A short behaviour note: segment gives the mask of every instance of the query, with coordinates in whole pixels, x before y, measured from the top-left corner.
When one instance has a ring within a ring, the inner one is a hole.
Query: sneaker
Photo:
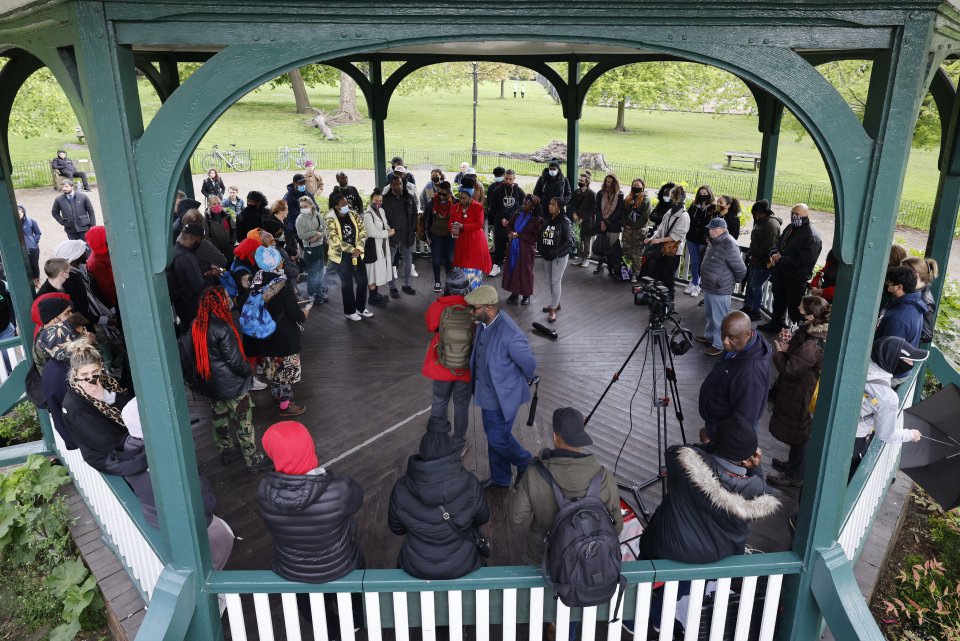
[[[700,296],[702,290],[699,286],[695,286],[691,292],[690,291],[690,296],[692,297],[696,297]]]
[[[712,357],[718,356],[722,354],[724,350],[711,347],[705,351],[705,355]]]
[[[492,268],[489,274],[490,277],[494,277],[498,276],[501,272],[501,270],[500,266],[495,264]]]
[[[415,266],[411,266],[411,276],[414,278],[420,277],[417,271],[416,270]]]
[[[372,312],[366,309],[363,310],[358,312],[360,316],[366,318],[370,318],[374,316]]]
[[[523,296],[521,300],[521,305],[528,305],[532,302],[530,296]]]
[[[684,293],[689,295],[692,294],[692,293],[696,286],[690,282],[684,290]]]
[[[263,457],[257,462],[248,466],[247,469],[248,474],[255,475],[264,472],[272,471],[275,469],[273,463],[269,458]]]
[[[584,268],[589,267],[590,263],[591,263],[590,259],[587,258],[582,260],[579,264],[580,267]]]
[[[395,289],[396,288],[391,288],[390,291],[390,296],[395,299],[399,299],[400,295],[399,290]]]
[[[355,312],[351,314],[345,314],[346,318],[352,321],[361,321],[361,315]]]
[[[593,273],[595,274],[599,274],[603,273],[603,263],[598,263]]]
[[[220,461],[222,466],[226,467],[242,458],[242,453],[239,447],[234,446],[225,450],[220,453]]]
[[[630,282],[635,284],[636,283],[638,282],[637,276],[635,275],[631,275]]]
[[[574,256],[574,257],[569,260],[571,261],[569,261],[571,265],[578,265],[582,262],[583,258],[579,257]]]
[[[285,410],[280,410],[279,415],[282,417],[290,417],[299,416],[303,414],[307,411],[305,407],[291,401]]]
[[[435,282],[434,285],[433,289],[434,293],[441,293],[442,291],[442,287],[440,282]]]
[[[416,294],[416,290],[410,286],[403,286],[402,289],[403,293],[410,295],[414,295]]]
[[[253,378],[253,384],[251,390],[254,391],[262,391],[268,387],[267,383],[258,378],[255,375]]]
[[[778,474],[771,474],[767,476],[766,481],[770,484],[782,487],[802,487],[803,483],[802,479],[795,479],[783,473]]]
[[[702,335],[697,335],[699,336],[695,336],[695,340],[703,344],[711,345],[712,343],[712,339],[710,339]]]

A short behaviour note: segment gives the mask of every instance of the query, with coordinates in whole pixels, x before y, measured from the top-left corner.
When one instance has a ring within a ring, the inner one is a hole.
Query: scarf
[[[84,391],[79,383],[71,378],[70,383],[71,389],[86,401],[92,405],[103,415],[121,427],[126,428],[121,415],[121,409],[100,399],[95,399]],[[126,392],[117,381],[105,373],[101,371],[101,384],[104,389],[116,394]]]
[[[510,250],[509,271],[510,269],[511,276],[519,258],[520,250],[520,240],[519,235],[523,230],[531,218],[531,212],[525,212],[521,209],[518,213],[513,226],[517,236],[511,239]]]
[[[619,192],[609,193],[603,191],[601,194],[601,212],[604,219],[608,219],[615,211],[618,200]]]

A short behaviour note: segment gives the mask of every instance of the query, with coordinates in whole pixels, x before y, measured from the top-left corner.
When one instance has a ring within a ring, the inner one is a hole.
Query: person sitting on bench
[[[68,159],[66,151],[61,149],[57,153],[57,157],[51,161],[51,167],[55,170],[64,178],[73,181],[74,177],[80,177],[83,189],[86,193],[91,191],[88,181],[87,173],[77,169],[72,159]]]

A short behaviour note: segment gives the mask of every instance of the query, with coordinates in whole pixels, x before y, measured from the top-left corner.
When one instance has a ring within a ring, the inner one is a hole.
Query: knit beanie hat
[[[272,247],[259,247],[256,251],[255,256],[256,262],[259,268],[265,271],[272,272],[276,270],[280,264],[282,259],[279,251]]]
[[[176,209],[176,214],[177,218],[181,217],[188,211],[192,209],[199,209],[201,205],[199,201],[189,198],[185,198],[178,203]]]
[[[748,459],[754,455],[758,447],[758,439],[756,431],[748,421],[740,417],[731,417],[721,422],[717,428],[713,441],[715,454],[728,460],[738,462]]]
[[[71,305],[70,301],[59,298],[50,298],[39,301],[38,308],[42,325],[45,325],[57,317]]]
[[[434,460],[452,454],[455,449],[450,434],[450,423],[446,418],[440,417],[431,417],[428,422],[427,427],[427,433],[422,437],[419,448],[420,456],[423,460]]]
[[[285,421],[274,424],[265,431],[262,440],[263,448],[267,455],[273,462],[276,471],[288,475],[303,475],[319,466],[314,442],[306,427],[301,423],[293,421]]]

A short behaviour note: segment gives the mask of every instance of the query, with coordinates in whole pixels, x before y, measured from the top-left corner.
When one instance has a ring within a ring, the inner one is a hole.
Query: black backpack
[[[608,603],[619,587],[617,603],[612,612],[611,623],[616,622],[621,600],[627,584],[626,579],[621,573],[621,558],[620,544],[614,525],[614,521],[600,497],[603,473],[599,470],[591,481],[585,496],[574,500],[567,499],[545,466],[538,460],[534,466],[551,487],[559,509],[544,540],[545,548],[542,569],[545,581],[553,586],[555,594],[567,607],[588,607]]]

